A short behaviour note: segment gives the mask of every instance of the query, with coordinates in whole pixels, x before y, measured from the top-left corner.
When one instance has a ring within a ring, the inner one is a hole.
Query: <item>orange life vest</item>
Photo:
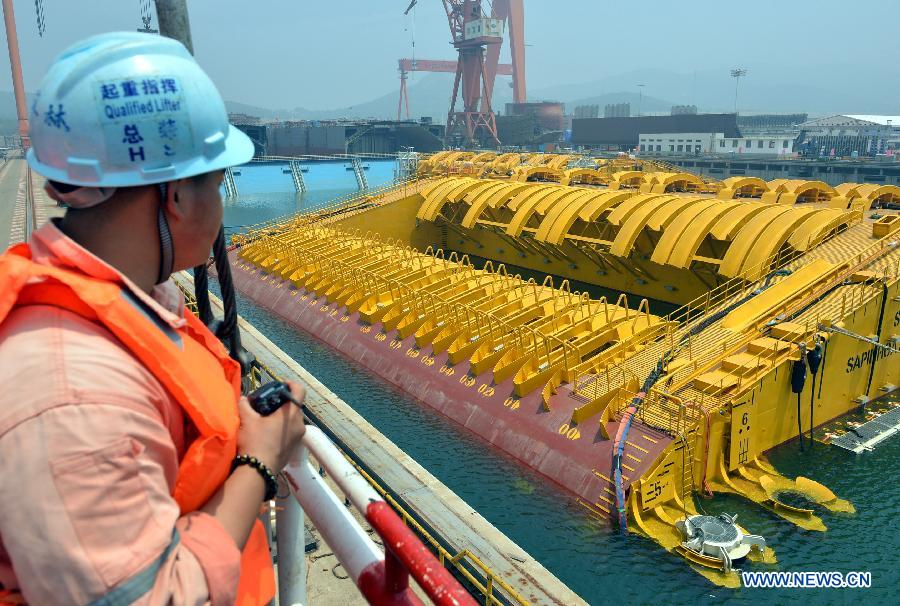
[[[68,310],[105,327],[150,371],[178,402],[195,427],[198,437],[190,443],[180,464],[173,495],[183,514],[198,510],[218,490],[229,476],[231,463],[236,453],[236,438],[240,422],[237,407],[240,390],[240,372],[238,364],[230,358],[221,342],[189,311],[185,311],[186,326],[175,331],[166,325],[164,331],[143,311],[139,302],[115,283],[96,279],[75,271],[33,263],[29,246],[21,244],[13,247],[0,257],[0,324],[4,321],[13,307],[25,305],[49,305]],[[242,553],[237,605],[254,606],[269,603],[275,592],[274,573],[264,528],[257,520]]]

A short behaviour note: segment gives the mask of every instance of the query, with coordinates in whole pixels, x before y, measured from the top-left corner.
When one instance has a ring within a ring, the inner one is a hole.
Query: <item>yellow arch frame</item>
[[[439,187],[432,190],[421,206],[417,214],[418,219],[431,222],[435,221],[443,206],[449,201],[448,196],[457,189],[461,189],[469,185],[474,187],[482,182],[479,180],[467,177],[451,178]]]
[[[495,173],[504,173],[512,169],[512,168],[520,163],[521,155],[518,153],[504,153],[506,154],[501,154],[491,162],[489,163],[488,168],[491,171]]]
[[[674,196],[660,196],[639,207],[624,223],[611,244],[609,253],[623,258],[629,256],[640,234],[650,221],[652,217],[666,206],[670,204],[678,205],[678,198]]]
[[[768,191],[764,192],[761,198],[762,203],[772,204],[777,203],[781,194],[786,191],[785,187],[789,180],[787,179],[775,179],[768,182]]]
[[[764,179],[753,177],[735,176],[737,177],[730,177],[722,181],[722,187],[717,194],[717,198],[724,200],[732,199],[759,198],[770,188]],[[748,192],[754,194],[749,196],[739,194]]]
[[[566,154],[561,154],[553,157],[553,158],[546,162],[547,166],[556,170],[564,171],[569,162],[574,158],[577,158],[577,156]]]
[[[560,182],[563,185],[571,185],[577,183],[582,183],[592,185],[606,185],[610,180],[609,176],[597,169],[591,168],[576,168],[564,171],[563,176]]]
[[[497,152],[482,152],[475,155],[470,161],[474,163],[483,162],[490,162],[494,160],[497,156]]]
[[[728,241],[733,240],[736,235],[745,224],[751,220],[758,214],[764,211],[769,205],[749,202],[737,206],[721,217],[719,221],[714,225],[710,232],[713,238]]]
[[[794,208],[781,204],[767,207],[744,226],[734,238],[725,255],[719,268],[719,274],[731,278],[739,276],[769,259],[781,246],[798,225],[813,213],[821,212],[821,209],[811,208]]]
[[[862,210],[867,211],[877,202],[881,201],[887,197],[889,202],[900,203],[900,186],[892,185],[863,184],[857,188],[857,191],[866,202]]]
[[[637,189],[642,193],[652,193],[652,188],[656,185],[657,181],[664,173],[656,172],[643,172],[643,175]]]
[[[462,227],[473,228],[477,223],[483,212],[486,208],[496,208],[509,200],[520,192],[529,186],[525,184],[504,182],[497,182],[498,186],[492,183],[483,188],[481,192],[472,202],[469,209],[461,222]]]
[[[725,202],[714,199],[702,199],[699,203],[688,208],[665,227],[651,257],[651,261],[658,264],[668,264],[680,267],[689,267],[697,250],[712,228],[716,221],[730,209],[740,204],[736,202]]]
[[[542,195],[530,197],[524,204],[520,205],[506,229],[507,234],[514,237],[520,237],[527,222],[535,213],[542,214],[548,209],[569,196],[580,193],[578,189],[563,187],[552,188]]]
[[[613,173],[612,180],[609,185],[610,189],[615,190],[624,188],[633,189],[639,189],[640,185],[647,173],[640,171],[627,170]]]
[[[720,206],[713,205],[697,214],[693,221],[683,225],[680,220],[672,224],[662,235],[674,230],[675,234],[675,241],[671,246],[671,250],[667,252],[663,246],[662,237],[653,254],[657,263],[663,263],[684,269],[688,269],[694,261],[700,246],[721,218],[740,206],[746,206],[746,202],[727,202]],[[690,212],[684,214],[690,216]]]
[[[443,165],[448,166],[452,163],[457,161],[466,160],[474,156],[474,152],[462,151],[452,151],[447,155],[439,160],[435,161],[435,165]]]
[[[702,202],[711,200],[711,198],[689,196],[676,196],[672,204],[668,205],[652,216],[647,226],[654,231],[662,231],[683,212]]]
[[[442,177],[444,178],[439,178],[428,184],[420,193],[423,197],[427,199],[430,194],[440,187],[446,184],[455,179],[454,177]]]
[[[851,223],[856,213],[844,211],[840,209],[823,209],[822,211],[810,217],[805,221],[792,233],[787,242],[794,250],[805,251],[810,250],[822,242],[827,235],[842,225]]]
[[[805,200],[801,203],[827,203],[834,197],[838,195],[835,189],[821,181],[792,180],[785,183],[785,192],[778,199],[778,204],[796,204],[800,198],[808,196],[810,192],[814,192],[815,200]]]
[[[560,182],[564,175],[562,171],[546,166],[522,166],[515,170],[512,179],[521,182],[528,182],[528,180],[536,175],[543,175],[547,181],[551,181]]]
[[[705,184],[703,180],[699,177],[690,173],[658,173],[654,182],[651,187],[651,192],[656,193],[671,193],[681,183],[686,189],[682,190],[690,193],[698,192],[704,188]]]
[[[660,194],[637,194],[625,200],[614,208],[605,219],[611,224],[618,226],[623,224],[632,214],[645,204],[660,197]]]
[[[604,211],[633,195],[632,191],[617,192],[601,191],[585,189],[579,197],[572,199],[568,205],[554,207],[548,214],[535,235],[535,239],[557,245],[562,244],[566,235],[573,225],[576,219],[580,218],[587,223],[593,221]]]
[[[607,210],[615,207],[638,194],[631,190],[625,191],[613,191],[599,192],[588,204],[584,206],[578,214],[578,218],[586,222],[591,222],[597,220],[600,215]]]
[[[841,183],[834,188],[838,195],[833,197],[829,202],[829,206],[833,208],[844,209],[849,209],[854,204],[856,200],[862,197],[859,189],[863,185],[858,183]]]

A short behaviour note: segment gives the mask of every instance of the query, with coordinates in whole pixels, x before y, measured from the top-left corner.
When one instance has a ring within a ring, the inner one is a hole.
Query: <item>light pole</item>
[[[642,108],[642,91],[645,84],[641,83],[640,83],[636,85],[638,87],[639,91],[639,93],[638,117],[639,117],[643,114],[641,112]]]
[[[747,69],[738,67],[730,71],[730,75],[735,78],[736,83],[735,88],[735,94],[734,111],[736,115],[738,112],[738,89],[740,78],[746,75],[748,71]]]

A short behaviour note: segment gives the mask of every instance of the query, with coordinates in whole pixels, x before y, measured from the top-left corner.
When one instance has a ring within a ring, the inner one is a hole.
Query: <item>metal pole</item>
[[[307,602],[306,587],[306,563],[304,529],[305,514],[298,501],[288,489],[286,498],[276,499],[276,542],[278,558],[277,568],[278,586],[278,606],[305,606]],[[308,463],[308,450],[304,447],[297,453],[296,464],[302,467]]]
[[[13,84],[19,130],[23,148],[27,150],[31,146],[28,134],[28,117],[23,80],[22,69],[12,0],[2,0],[2,3]]]
[[[734,111],[736,115],[737,113],[738,101],[738,92],[740,77],[739,75],[735,77],[736,82],[735,91]]]
[[[188,12],[185,0],[155,0],[159,29],[161,35],[180,41],[192,55],[193,49]]]

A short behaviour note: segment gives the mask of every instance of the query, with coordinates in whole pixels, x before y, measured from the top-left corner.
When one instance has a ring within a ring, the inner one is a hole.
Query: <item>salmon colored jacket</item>
[[[150,297],[121,274],[68,238],[50,222],[35,233],[30,244],[14,246],[0,260],[0,428],[0,578],[7,601],[22,599],[33,604],[266,604],[274,594],[274,577],[264,530],[258,521],[242,553],[214,518],[198,510],[226,481],[236,449],[240,371],[216,338],[184,306],[182,297],[171,282],[157,287]]]

